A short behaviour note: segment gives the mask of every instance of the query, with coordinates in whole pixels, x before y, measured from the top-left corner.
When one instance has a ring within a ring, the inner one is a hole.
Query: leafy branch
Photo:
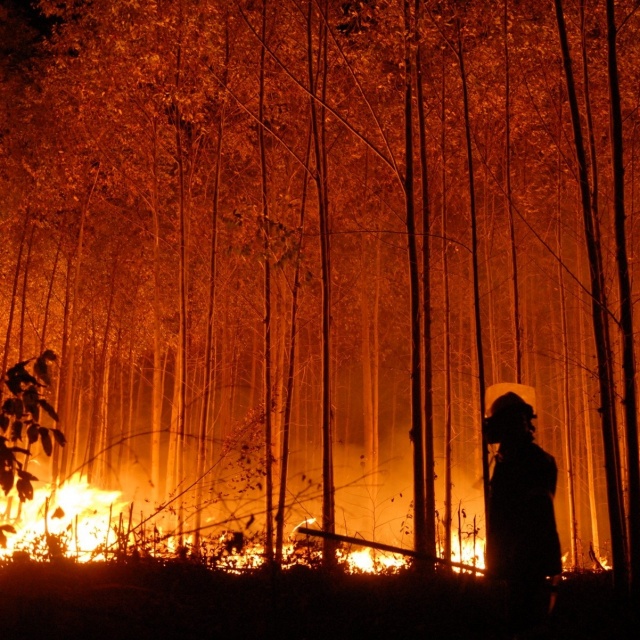
[[[46,414],[55,422],[59,422],[57,412],[41,395],[41,390],[51,385],[49,364],[56,361],[56,356],[51,350],[45,350],[39,357],[19,362],[7,371],[4,382],[12,395],[4,401],[0,410],[0,487],[6,495],[15,487],[21,502],[33,499],[33,482],[39,480],[27,471],[28,461],[31,455],[32,446],[39,442],[47,457],[52,455],[54,442],[63,447],[67,439],[59,428],[42,426],[41,415]]]

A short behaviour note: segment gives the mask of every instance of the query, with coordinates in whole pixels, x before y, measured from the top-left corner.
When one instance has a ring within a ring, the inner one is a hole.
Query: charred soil
[[[168,638],[284,638],[337,640],[343,638],[504,638],[504,595],[502,585],[471,577],[438,573],[424,577],[409,570],[395,575],[327,575],[318,569],[298,567],[283,572],[262,570],[238,575],[208,569],[194,563],[174,561],[163,563],[149,561],[76,564],[70,561],[44,562],[12,561],[0,567],[0,637],[55,639],[134,638],[138,640]],[[637,621],[615,598],[608,574],[581,573],[568,575],[561,584],[558,602],[546,628],[528,637],[573,639],[636,638]]]

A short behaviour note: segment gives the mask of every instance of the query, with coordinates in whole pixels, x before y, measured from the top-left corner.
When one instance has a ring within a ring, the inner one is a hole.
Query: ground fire
[[[537,590],[555,593],[558,571],[574,585],[609,584],[613,602],[640,606],[640,459],[638,397],[640,242],[640,13],[638,0],[144,0],[0,0],[0,579],[23,563],[31,572],[72,566],[87,574],[106,566],[184,569],[263,579],[313,580],[341,576],[385,581],[392,576],[439,586],[439,595],[470,589],[491,601],[489,584],[513,597],[538,560]],[[494,421],[493,404],[511,392],[526,408]],[[15,610],[29,617],[28,591]],[[314,609],[301,588],[299,610]]]

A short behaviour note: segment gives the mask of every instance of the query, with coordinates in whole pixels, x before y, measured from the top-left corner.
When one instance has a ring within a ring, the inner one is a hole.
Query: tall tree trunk
[[[478,379],[478,399],[481,424],[485,414],[485,381],[479,283],[477,217],[471,129],[469,109],[468,90],[468,80],[465,65],[464,48],[460,24],[457,23],[457,54],[462,85],[466,151],[468,170],[472,244],[473,297],[474,303],[474,326],[476,359]],[[489,479],[488,446],[483,428],[481,440],[486,529],[487,537],[486,545],[490,545],[490,524],[488,503],[489,497]]]
[[[411,13],[411,0],[404,0],[404,17],[405,39],[404,45],[405,67],[404,122],[405,146],[405,173],[404,186],[410,292],[410,316],[411,350],[410,354],[411,422],[410,438],[413,444],[414,534],[414,547],[416,551],[426,554],[429,547],[427,528],[424,437],[422,402],[420,302],[419,271],[415,216],[413,118],[412,40],[415,30]]]
[[[425,473],[425,531],[426,553],[432,556],[436,555],[435,457],[434,450],[433,379],[431,325],[431,301],[430,232],[431,220],[426,133],[427,129],[423,91],[422,62],[421,56],[422,48],[418,39],[415,55],[416,77],[416,91],[420,152],[420,167],[422,210],[422,230],[423,234],[422,251],[422,286],[423,332],[422,337],[424,377],[424,421]],[[419,22],[421,15],[420,0],[416,0],[415,19]]]
[[[194,542],[195,553],[200,553],[200,542],[201,532],[203,488],[207,450],[207,433],[211,412],[211,406],[214,394],[212,387],[213,378],[212,373],[214,358],[213,350],[215,341],[216,287],[218,251],[218,227],[220,182],[225,112],[225,105],[223,103],[218,123],[215,156],[215,168],[212,199],[211,224],[211,240],[209,262],[209,286],[207,306],[207,323],[204,359],[204,373],[202,407],[198,438],[198,447],[196,467],[196,512]],[[229,52],[229,26],[227,15],[225,31],[225,66],[223,74],[223,82],[226,86],[228,74]]]
[[[515,383],[522,383],[522,347],[518,276],[518,266],[515,221],[513,208],[511,174],[511,106],[510,69],[508,17],[508,0],[504,0],[503,28],[505,72],[505,197],[508,214],[510,243],[511,271],[512,278],[511,286],[513,305],[513,324],[515,367]]]
[[[605,463],[614,573],[614,584],[620,594],[628,588],[627,544],[624,523],[624,504],[622,500],[618,438],[613,400],[615,396],[610,366],[612,361],[608,328],[607,310],[602,261],[590,196],[586,157],[572,66],[562,4],[562,0],[554,0],[568,97],[571,113],[581,201],[591,278],[592,310],[598,367]]]
[[[47,342],[48,334],[47,334],[50,312],[50,305],[53,295],[53,291],[58,267],[62,244],[62,232],[58,239],[55,256],[48,288],[44,307],[42,327],[40,337],[40,343],[39,352],[42,353],[47,349]]]
[[[580,379],[582,391],[582,401],[584,416],[584,434],[586,450],[587,480],[587,489],[589,502],[591,529],[591,542],[596,554],[601,555],[599,536],[598,516],[599,512],[595,479],[595,468],[593,448],[592,424],[589,397],[589,389],[586,360],[586,343],[587,337],[583,309],[579,311],[579,329],[580,361],[582,365],[580,369]]]
[[[623,135],[623,127],[617,57],[617,30],[615,22],[615,5],[613,0],[606,0],[607,26],[607,48],[611,142],[616,253],[620,299],[620,325],[622,336],[624,395],[622,401],[624,407],[627,462],[629,519],[628,541],[631,594],[636,604],[640,604],[640,507],[640,469],[638,431],[638,410],[636,380],[636,366],[634,348],[633,305],[630,273],[626,246]]]
[[[105,445],[101,438],[104,421],[103,404],[104,400],[103,393],[106,383],[106,367],[109,337],[111,326],[117,270],[117,254],[114,259],[111,271],[111,282],[108,306],[106,312],[106,319],[101,349],[99,354],[95,354],[96,362],[92,391],[92,408],[84,463],[87,471],[87,480],[90,484],[94,479],[94,469],[98,469],[96,476],[99,482],[104,481],[103,473],[105,461],[96,459],[103,454],[100,447]]]
[[[335,492],[333,466],[333,432],[331,376],[331,278],[327,162],[325,138],[326,132],[326,114],[327,54],[327,25],[326,21],[328,4],[325,0],[318,38],[319,63],[319,74],[321,78],[320,107],[317,106],[316,99],[318,88],[315,75],[313,60],[313,2],[308,3],[307,34],[307,60],[315,167],[314,177],[317,191],[320,232],[322,307],[321,351],[322,381],[321,421],[322,437],[322,472],[323,478],[322,501],[322,527],[325,532],[331,533],[335,532]],[[329,571],[335,564],[335,543],[326,538],[323,542],[323,567]]]
[[[52,464],[52,480],[58,485],[66,476],[69,457],[67,452],[74,445],[71,441],[72,430],[69,421],[63,421],[63,401],[66,396],[65,386],[67,375],[64,365],[67,361],[69,334],[71,288],[71,259],[67,255],[66,264],[65,291],[63,307],[63,317],[60,356],[61,368],[58,376],[55,395],[59,406],[59,423],[66,433],[67,445],[61,448],[57,447],[54,450]]]
[[[446,133],[446,110],[445,106],[446,86],[446,79],[445,54],[443,48],[442,57],[441,130],[441,199],[442,258],[443,300],[444,332],[444,443],[444,542],[443,551],[445,560],[450,560],[452,556],[451,537],[452,508],[452,396],[450,295],[449,279],[447,210]]]
[[[563,420],[562,431],[564,435],[563,445],[566,474],[567,495],[569,512],[570,548],[570,565],[573,569],[577,569],[578,559],[577,555],[578,541],[578,527],[575,500],[574,458],[573,447],[573,425],[570,400],[571,396],[571,391],[569,379],[570,375],[569,348],[569,336],[566,303],[566,290],[564,277],[562,237],[561,224],[561,213],[558,209],[557,232],[557,252],[559,257],[558,268],[562,349],[562,378],[563,382],[562,393]]]
[[[161,266],[160,245],[160,221],[158,183],[158,149],[157,122],[154,118],[151,123],[152,127],[152,143],[153,147],[151,209],[154,233],[153,240],[153,271],[154,277],[153,312],[153,363],[151,401],[152,406],[151,417],[151,467],[152,503],[160,500],[159,490],[161,474],[160,458],[161,454],[162,416],[163,393],[162,382],[162,359],[161,318],[162,314],[161,305],[161,289],[163,285],[160,270]]]
[[[265,511],[266,525],[265,548],[265,560],[272,563],[274,550],[273,511],[273,486],[272,381],[272,348],[271,277],[270,248],[270,228],[268,194],[267,187],[267,168],[264,138],[265,118],[264,113],[265,83],[266,35],[267,9],[267,0],[263,0],[262,5],[261,47],[260,66],[259,105],[259,122],[258,133],[261,173],[262,219],[262,226],[264,253],[264,304],[263,335],[264,345],[263,388],[265,424],[265,468],[266,500]]]
[[[283,549],[287,483],[290,455],[291,416],[292,412],[295,375],[298,324],[297,326],[298,296],[300,285],[300,271],[305,225],[305,219],[308,185],[308,174],[305,169],[303,179],[298,229],[299,227],[299,236],[291,296],[289,347],[287,363],[286,388],[284,392],[284,411],[282,429],[280,479],[277,512],[275,517],[276,525],[276,540],[275,544],[276,562],[280,564],[283,559]],[[305,168],[309,167],[309,162],[311,146],[311,132],[309,132],[305,157]]]
[[[374,390],[371,341],[371,313],[367,283],[368,266],[370,257],[368,249],[367,234],[361,234],[361,277],[360,281],[361,311],[361,324],[362,396],[364,439],[364,483],[372,506],[371,515],[372,535],[375,540],[375,518],[377,499],[378,475],[378,437],[374,414]],[[363,195],[361,202],[363,218],[368,203],[369,175],[369,166],[368,149],[365,150]],[[344,442],[349,442],[345,434]]]
[[[99,167],[97,167],[94,179],[81,210],[80,223],[75,255],[75,265],[72,282],[72,298],[68,301],[71,305],[67,343],[67,358],[62,362],[61,383],[60,406],[60,423],[71,425],[73,420],[74,381],[77,333],[78,325],[78,315],[80,304],[79,290],[84,242],[84,230],[90,202],[99,176]],[[73,444],[76,454],[79,449],[78,430],[75,428],[75,440]],[[66,454],[67,448],[65,447],[63,453],[61,470],[65,470],[67,461]],[[73,464],[75,459],[72,457],[68,459]]]
[[[179,332],[176,382],[178,386],[176,469],[176,485],[180,485],[185,480],[184,463],[184,453],[187,423],[187,387],[188,379],[187,375],[188,337],[188,256],[187,240],[188,236],[186,203],[185,176],[181,117],[181,110],[178,102],[174,102],[176,160],[178,169],[178,214],[179,236],[179,269],[178,273],[179,281]],[[179,40],[177,51],[177,61],[175,85],[178,91],[181,86],[182,45],[182,4],[180,8]],[[183,543],[184,501],[181,496],[178,505],[178,536],[180,547]]]

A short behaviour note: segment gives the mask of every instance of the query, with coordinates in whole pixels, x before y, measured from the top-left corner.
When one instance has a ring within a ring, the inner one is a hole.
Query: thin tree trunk
[[[207,315],[207,327],[205,344],[203,393],[201,419],[198,438],[198,449],[196,467],[196,512],[194,542],[195,553],[200,553],[200,539],[201,533],[203,486],[207,447],[207,433],[213,397],[213,393],[211,389],[216,306],[215,305],[218,249],[218,233],[219,199],[225,108],[223,104],[218,123],[215,159],[215,169],[212,200],[212,220],[209,273],[209,285]],[[226,85],[229,56],[229,27],[227,22],[225,33],[225,69],[222,82]]]
[[[404,186],[410,292],[410,316],[411,350],[410,354],[411,422],[410,437],[413,445],[414,533],[414,548],[418,552],[426,555],[429,544],[427,529],[424,436],[422,401],[420,302],[419,272],[415,217],[413,119],[412,37],[414,32],[410,0],[404,0],[404,17],[405,39],[404,47],[405,63],[404,128],[405,140],[405,173]]]
[[[445,101],[446,91],[445,54],[443,49],[442,56],[442,86],[441,109],[441,193],[442,260],[444,335],[444,478],[444,559],[449,561],[452,557],[451,536],[452,512],[452,392],[451,369],[451,334],[450,303],[448,246],[447,207],[446,134],[446,116]]]
[[[624,525],[624,505],[622,500],[619,456],[614,401],[615,397],[610,365],[612,361],[608,334],[607,311],[602,261],[593,213],[588,181],[586,157],[566,28],[561,0],[554,0],[559,37],[574,136],[574,141],[579,178],[579,184],[591,278],[592,310],[598,366],[598,375],[600,387],[601,413],[607,483],[607,489],[614,570],[614,585],[620,594],[628,589],[627,543]]]
[[[508,214],[510,242],[511,271],[512,277],[511,285],[513,304],[513,324],[515,367],[515,383],[522,383],[522,345],[520,311],[518,279],[518,266],[515,221],[513,208],[511,174],[511,106],[510,83],[510,68],[508,18],[508,0],[504,0],[503,29],[505,68],[505,197]]]
[[[40,347],[39,352],[43,353],[47,347],[46,345],[48,336],[47,333],[50,311],[50,305],[53,294],[53,290],[61,251],[62,241],[62,232],[59,236],[50,280],[45,303],[43,316],[43,320],[40,338]],[[55,399],[56,396],[54,394],[54,407],[56,403]]]
[[[616,253],[620,299],[620,325],[622,338],[624,395],[622,401],[624,407],[627,462],[627,470],[629,538],[628,542],[631,596],[637,605],[640,601],[640,508],[640,467],[638,433],[638,410],[636,380],[636,366],[634,348],[633,306],[630,272],[626,246],[625,211],[625,193],[623,141],[623,127],[617,57],[617,31],[615,23],[615,6],[613,0],[606,0],[607,24],[607,48],[611,142]]]
[[[264,256],[264,298],[263,339],[264,349],[263,386],[265,429],[265,472],[266,496],[265,515],[266,521],[265,544],[265,558],[268,563],[273,562],[274,546],[273,515],[273,498],[272,399],[272,337],[271,282],[270,243],[270,230],[269,209],[267,185],[267,169],[264,136],[265,121],[264,117],[266,40],[267,0],[262,1],[262,11],[261,40],[263,44],[260,57],[259,112],[259,120],[258,135],[261,171],[262,225]]]
[[[457,51],[463,94],[463,105],[467,162],[468,166],[470,212],[471,220],[474,315],[474,326],[478,381],[478,399],[481,424],[485,414],[485,387],[484,362],[480,305],[478,254],[477,219],[471,130],[469,110],[467,72],[466,74],[464,50],[460,25],[458,22],[457,29]],[[481,443],[486,527],[487,537],[486,545],[490,545],[490,526],[488,502],[489,498],[489,478],[488,445],[484,431],[482,429]]]
[[[179,288],[178,292],[179,302],[179,330],[177,368],[178,401],[177,416],[176,487],[185,481],[184,455],[187,421],[187,391],[188,377],[187,373],[188,339],[188,249],[187,245],[188,241],[185,180],[186,179],[184,158],[180,104],[173,102],[176,158],[178,170],[178,214],[179,236]],[[181,3],[179,10],[179,28],[177,52],[175,85],[178,90],[181,85],[182,57],[182,14],[183,8]],[[178,535],[179,545],[183,546],[184,501],[181,496],[178,505]]]
[[[28,288],[33,242],[35,231],[35,226],[32,226],[27,248],[27,254],[25,262],[23,280],[21,299],[21,307],[20,322],[19,337],[18,360],[21,361],[24,359],[24,343],[25,321]]]
[[[297,340],[297,331],[298,296],[300,285],[300,270],[305,224],[305,219],[308,183],[308,175],[305,170],[303,177],[299,222],[299,238],[295,266],[294,280],[292,288],[289,345],[288,361],[282,430],[282,439],[280,477],[278,504],[275,518],[276,524],[276,540],[275,545],[276,561],[279,565],[283,560],[284,518],[286,502],[287,481],[290,457],[290,452],[289,448],[291,431],[291,420],[295,375]],[[311,136],[309,134],[305,159],[305,167],[309,167]]]
[[[322,387],[321,418],[322,440],[322,473],[323,477],[322,502],[322,529],[328,533],[335,533],[335,492],[333,472],[333,433],[331,378],[331,287],[330,242],[329,227],[327,161],[325,139],[326,111],[325,106],[327,75],[327,31],[326,20],[322,19],[319,33],[320,73],[322,77],[321,96],[321,105],[319,110],[316,103],[317,87],[313,63],[313,2],[308,3],[307,34],[307,60],[315,167],[315,179],[317,191],[320,229],[320,238],[322,281],[322,332],[321,347]],[[323,567],[329,571],[335,564],[335,543],[327,538],[323,542]],[[327,2],[323,6],[326,19]]]
[[[376,273],[372,325],[372,337],[373,335],[371,376],[372,390],[373,412],[372,417],[373,421],[372,425],[373,429],[373,440],[376,444],[375,459],[375,467],[377,470],[379,466],[380,446],[379,419],[379,400],[380,390],[379,381],[380,359],[380,349],[379,345],[380,335],[379,321],[380,311],[381,271],[381,246],[380,233],[377,231],[375,248],[376,252]]]
[[[361,239],[361,322],[362,396],[365,462],[364,471],[364,483],[374,508],[371,514],[375,512],[377,477],[377,444],[375,440],[373,424],[372,372],[371,361],[371,327],[369,301],[366,278],[368,259],[366,236],[362,234]]]
[[[573,441],[573,424],[570,404],[571,392],[569,377],[569,347],[568,342],[569,338],[566,303],[566,290],[564,276],[561,219],[561,214],[558,210],[557,231],[557,250],[559,258],[558,268],[562,346],[562,378],[563,382],[562,395],[562,403],[564,419],[562,431],[564,435],[563,444],[566,473],[567,493],[569,512],[570,546],[570,565],[573,569],[577,568],[578,529],[575,500],[575,491]]]
[[[92,483],[94,469],[98,468],[97,479],[103,481],[102,471],[105,462],[96,460],[96,457],[101,455],[101,445],[105,444],[101,438],[101,432],[104,424],[103,403],[103,391],[105,387],[105,376],[109,337],[111,326],[117,270],[117,257],[116,255],[111,272],[111,282],[108,306],[106,312],[106,320],[100,355],[96,354],[97,362],[94,369],[95,373],[92,392],[93,397],[91,415],[85,459],[85,463],[87,471],[87,482]]]
[[[102,376],[99,411],[99,437],[97,443],[97,447],[99,476],[101,486],[106,487],[110,486],[110,478],[113,468],[113,452],[110,446],[111,442],[109,424],[110,426],[109,406],[110,378],[111,372],[112,356],[109,349],[105,355]]]
[[[432,317],[431,313],[430,254],[430,233],[431,218],[426,135],[427,127],[424,105],[421,51],[421,44],[418,40],[415,56],[416,76],[416,91],[419,137],[420,151],[420,173],[422,192],[422,229],[423,233],[422,252],[422,289],[423,331],[422,338],[424,377],[424,421],[425,471],[425,531],[426,553],[432,556],[436,556],[436,525],[434,430],[432,345],[431,332]],[[420,19],[420,0],[416,0],[415,13],[416,22]]]
[[[68,352],[69,336],[70,303],[71,293],[71,260],[67,256],[67,263],[65,283],[65,293],[63,309],[62,342],[61,340],[60,358],[61,366],[57,381],[56,397],[59,401],[60,407],[59,413],[60,419],[59,423],[66,432],[67,445],[61,448],[57,447],[54,449],[52,467],[52,479],[58,486],[61,480],[67,476],[68,470],[67,468],[69,459],[68,452],[73,445],[70,439],[72,433],[68,419],[63,420],[64,416],[62,409],[62,402],[66,395],[66,385],[67,375],[65,364],[68,360],[67,356]]]
[[[598,515],[598,504],[595,480],[595,469],[592,439],[592,429],[591,414],[589,402],[589,388],[587,376],[586,353],[586,333],[584,325],[584,314],[581,308],[579,315],[580,361],[581,382],[584,418],[584,433],[586,449],[587,479],[587,486],[590,511],[591,533],[591,541],[595,551],[599,556],[601,552],[599,538]]]
[[[161,447],[161,429],[163,394],[161,379],[162,374],[161,365],[161,314],[161,289],[163,285],[161,279],[160,234],[158,180],[158,152],[157,123],[154,119],[152,123],[153,131],[153,151],[151,209],[154,233],[153,254],[154,287],[153,308],[153,353],[151,429],[151,489],[152,501],[158,501],[160,497],[159,490],[161,471],[160,463]]]
[[[362,396],[364,439],[364,483],[372,506],[371,515],[372,533],[374,531],[378,468],[378,444],[374,426],[374,412],[372,366],[371,329],[370,310],[366,276],[368,272],[369,257],[367,249],[367,235],[361,234],[361,277],[360,281],[361,313],[361,324]],[[368,149],[365,149],[364,178],[362,203],[363,211],[367,205],[369,169]],[[350,441],[345,437],[344,442]]]
[[[93,182],[81,211],[80,224],[76,249],[75,264],[73,279],[73,293],[71,302],[71,314],[69,325],[67,359],[62,363],[64,380],[64,395],[60,395],[60,406],[61,410],[60,420],[61,424],[70,423],[73,415],[74,381],[77,331],[80,302],[79,293],[80,279],[84,241],[84,230],[90,201],[99,177],[99,168],[98,166]],[[79,449],[78,432],[76,428],[74,445],[76,456]],[[71,457],[72,464],[75,461]]]

